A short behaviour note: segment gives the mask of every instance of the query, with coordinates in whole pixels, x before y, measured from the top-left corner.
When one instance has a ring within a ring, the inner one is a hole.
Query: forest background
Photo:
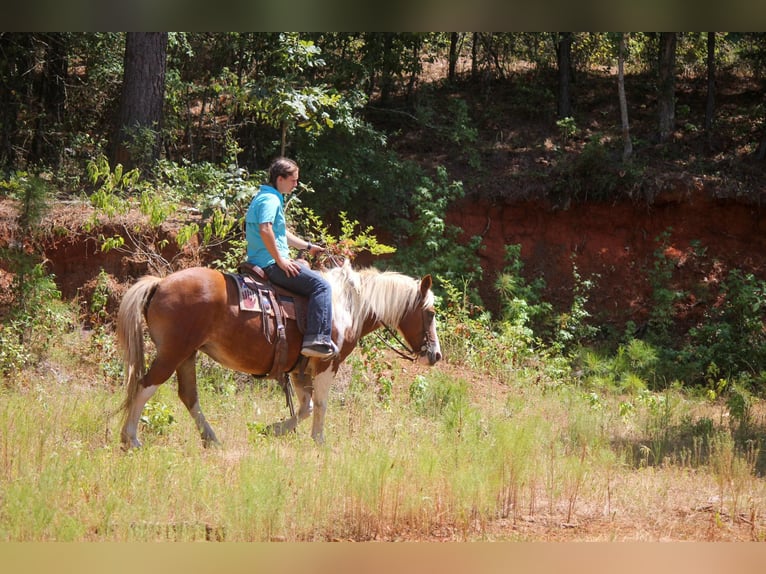
[[[2,172],[0,381],[10,392],[27,384],[23,374],[48,364],[61,332],[85,330],[104,379],[115,382],[121,375],[112,340],[114,310],[126,285],[145,272],[164,274],[195,263],[231,270],[242,255],[241,219],[272,158],[285,153],[299,161],[304,182],[288,209],[298,231],[339,255],[412,275],[433,274],[440,307],[445,361],[507,390],[510,373],[544,389],[574,388],[593,409],[610,397],[622,418],[643,409],[653,417],[648,450],[635,451],[646,464],[659,464],[723,426],[754,475],[766,467],[758,448],[763,430],[756,415],[766,373],[762,196],[766,139],[763,79],[766,36],[759,33],[452,33],[0,33],[0,168]],[[545,243],[556,220],[569,215],[600,223],[618,235],[631,226],[644,241],[620,246],[620,258],[606,238],[579,240],[577,225],[562,242]],[[671,421],[669,394],[678,392],[726,411],[726,418],[702,417]],[[373,361],[369,383],[384,403],[393,393],[386,365]],[[708,231],[704,237],[678,233],[703,211]],[[610,281],[609,299],[600,293]],[[627,272],[608,276],[618,266]]]
[[[2,35],[0,163],[4,175],[3,194],[23,200],[15,246],[32,232],[40,210],[60,200],[83,199],[102,212],[128,207],[113,202],[136,198],[155,226],[182,211],[198,210],[202,217],[182,227],[179,245],[200,233],[203,252],[237,237],[238,222],[270,159],[284,153],[299,160],[306,180],[298,202],[337,233],[357,221],[399,249],[384,264],[415,275],[438,275],[445,301],[480,316],[487,307],[495,320],[523,326],[533,338],[566,352],[594,340],[614,350],[637,335],[657,349],[662,361],[686,384],[710,384],[711,377],[759,379],[764,350],[758,302],[763,286],[751,269],[734,270],[705,292],[686,293],[671,281],[674,261],[666,248],[673,246],[672,223],[656,238],[657,258],[639,273],[650,284],[640,306],[619,302],[610,316],[595,316],[587,301],[596,276],[580,276],[570,252],[572,278],[554,277],[572,296],[542,301],[557,290],[543,274],[525,273],[520,245],[482,245],[482,236],[450,224],[448,212],[459,213],[480,200],[494,205],[536,200],[549,212],[587,204],[666,204],[668,193],[706,195],[759,206],[763,192],[760,164],[766,154],[766,132],[759,85],[766,44],[758,33],[157,33],[6,33]],[[31,273],[8,265],[33,268],[45,257],[44,248],[31,246],[20,260],[6,244],[4,270],[26,282]],[[505,251],[503,265],[479,257],[491,249]],[[106,247],[124,247],[125,237],[105,238]],[[28,287],[17,283],[15,297]],[[364,251],[364,237],[353,251]],[[688,317],[690,307],[704,312]],[[722,336],[720,322],[731,326]],[[711,246],[695,245],[697,254]]]

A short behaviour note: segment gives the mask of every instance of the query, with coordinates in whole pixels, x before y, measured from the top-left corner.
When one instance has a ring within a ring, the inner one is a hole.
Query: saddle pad
[[[273,316],[275,314],[271,301],[275,291],[271,286],[255,280],[247,275],[229,274],[234,278],[238,288],[239,294],[239,307],[241,311],[260,312]],[[297,298],[292,297],[279,293],[274,299],[278,301],[282,311],[282,316],[289,319],[298,320],[300,328],[305,322],[305,317],[298,318],[296,312]]]
[[[261,293],[262,285],[257,283],[249,277],[232,274],[231,276],[235,279],[239,293],[239,306],[241,310],[259,312],[265,309],[269,311],[271,306],[267,296]]]

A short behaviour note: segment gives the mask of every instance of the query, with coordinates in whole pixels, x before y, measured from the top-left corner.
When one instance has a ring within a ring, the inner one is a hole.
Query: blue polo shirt
[[[246,224],[247,262],[264,268],[276,262],[266,248],[260,234],[259,227],[260,223],[271,223],[276,240],[278,250],[283,257],[289,258],[289,247],[287,242],[286,227],[284,212],[284,197],[277,189],[268,185],[262,185],[250,204],[245,218]]]

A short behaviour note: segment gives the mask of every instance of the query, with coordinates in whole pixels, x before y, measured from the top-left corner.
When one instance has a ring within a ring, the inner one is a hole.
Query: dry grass
[[[141,429],[146,448],[125,454],[118,446],[118,420],[111,416],[123,395],[91,360],[73,361],[74,356],[87,359],[87,345],[73,333],[59,342],[64,349],[35,370],[0,379],[0,541],[121,541],[140,540],[310,541],[321,540],[515,541],[743,541],[766,538],[766,483],[757,471],[758,457],[738,447],[723,428],[694,459],[682,437],[667,444],[662,462],[654,464],[640,447],[652,444],[648,413],[637,409],[630,418],[617,415],[619,397],[603,397],[599,404],[575,389],[544,389],[522,381],[509,385],[446,363],[431,369],[391,361],[390,376],[395,380],[389,408],[384,407],[359,363],[350,363],[342,372],[327,416],[327,446],[314,446],[305,423],[296,434],[278,439],[256,435],[250,423],[267,423],[286,415],[284,400],[275,384],[251,381],[203,362],[200,371],[203,407],[225,447],[205,451],[170,382],[155,397],[175,422]],[[722,406],[678,398],[666,423],[671,431],[693,418],[726,422]],[[408,386],[420,375],[440,397],[451,396],[441,407],[417,408]],[[761,411],[754,413],[754,428],[762,428]]]

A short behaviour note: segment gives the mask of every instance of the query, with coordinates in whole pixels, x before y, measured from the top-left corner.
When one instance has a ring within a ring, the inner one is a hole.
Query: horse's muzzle
[[[418,358],[418,362],[427,363],[431,366],[437,363],[442,359],[442,355],[439,344],[437,343],[434,345],[429,345],[423,350]]]

